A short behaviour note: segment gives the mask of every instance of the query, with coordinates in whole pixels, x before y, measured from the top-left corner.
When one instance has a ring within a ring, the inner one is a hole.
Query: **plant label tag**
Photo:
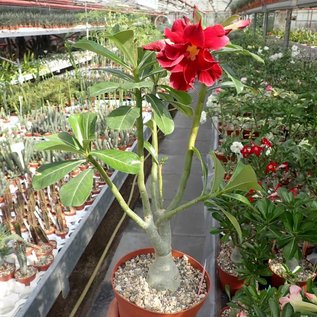
[[[19,143],[15,143],[11,144],[11,151],[14,152],[18,153],[24,150],[24,143],[22,142],[17,142]]]

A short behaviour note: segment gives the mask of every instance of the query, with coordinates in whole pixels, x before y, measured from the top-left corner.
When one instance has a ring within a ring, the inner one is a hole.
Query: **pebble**
[[[198,291],[202,275],[200,271],[192,267],[185,256],[181,258],[175,258],[174,260],[179,270],[181,277],[181,285],[174,293],[168,290],[160,291],[150,288],[146,280],[147,275],[150,265],[155,258],[149,254],[135,257],[135,258],[128,261],[122,266],[118,268],[114,278],[114,283],[116,291],[133,303],[148,310],[163,313],[175,313],[187,309],[203,300],[207,294],[207,288],[206,279],[202,284],[202,288],[199,295]]]

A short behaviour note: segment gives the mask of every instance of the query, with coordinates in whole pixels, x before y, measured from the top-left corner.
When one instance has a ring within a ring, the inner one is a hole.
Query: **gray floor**
[[[209,233],[212,222],[211,217],[202,204],[199,204],[178,215],[172,220],[173,240],[173,248],[180,250],[192,256],[204,264],[206,260],[207,271],[209,271],[212,282],[210,296],[198,317],[215,317],[219,308],[220,299],[215,277],[214,263],[216,251],[217,241]],[[176,191],[178,181],[182,171],[184,153],[190,128],[189,120],[178,112],[175,118],[175,132],[163,140],[160,147],[160,151],[161,155],[169,157],[164,169],[164,176],[165,202],[168,203],[173,197]],[[108,306],[113,297],[110,282],[110,276],[112,268],[119,258],[128,252],[143,247],[149,246],[146,236],[131,220],[122,236],[108,271],[95,299],[88,316],[91,317],[100,317],[106,316]],[[216,134],[212,127],[211,122],[207,121],[201,127],[197,141],[197,147],[201,152],[203,158],[206,158],[208,152],[215,147]],[[184,199],[185,201],[200,194],[202,187],[202,183],[200,163],[198,159],[194,158],[192,171]]]

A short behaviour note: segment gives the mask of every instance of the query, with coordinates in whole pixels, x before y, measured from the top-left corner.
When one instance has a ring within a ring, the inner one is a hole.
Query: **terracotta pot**
[[[223,313],[228,310],[230,310],[230,307],[226,306],[222,308],[220,312],[219,317],[223,317]]]
[[[38,246],[40,247],[39,249],[35,249],[35,253],[37,257],[39,257],[47,255],[51,255],[53,250],[53,246],[49,243],[42,243]]]
[[[230,287],[230,292],[232,295],[243,286],[244,282],[244,280],[242,280],[235,276],[231,275],[228,273],[222,270],[218,264],[217,266],[218,274],[221,286],[221,287],[224,291],[225,287],[225,285],[229,285]]]
[[[65,228],[64,231],[60,231],[56,229],[55,232],[56,235],[62,239],[66,239],[65,238],[67,235],[69,231],[69,229],[67,228]]]
[[[43,257],[44,258],[46,259],[45,263],[43,264],[39,262],[35,262],[34,267],[36,267],[38,271],[45,271],[49,268],[52,263],[53,263],[54,259],[53,255],[46,255],[48,256],[39,257],[38,260],[41,261]]]
[[[110,304],[108,309],[107,316],[108,317],[120,317],[119,315],[118,304],[116,298],[114,298]]]
[[[122,317],[169,317],[167,316],[176,317],[195,317],[198,312],[206,300],[207,296],[199,303],[186,310],[181,311],[176,313],[162,313],[150,311],[142,308],[130,302],[115,290],[114,285],[114,276],[117,269],[127,261],[139,255],[143,254],[154,253],[154,248],[146,248],[134,251],[121,258],[117,263],[114,268],[112,272],[112,285],[118,305],[119,316]],[[202,271],[204,270],[201,264],[191,257],[187,255],[188,259],[192,266]],[[185,255],[184,253],[179,251],[173,250],[171,254],[175,257],[181,257]],[[205,278],[207,282],[207,288],[209,293],[210,287],[210,279],[208,273],[205,273]]]
[[[15,269],[15,265],[11,263],[4,262],[4,264],[0,266],[0,281],[3,282],[7,281],[13,278],[14,278]]]
[[[33,266],[28,266],[28,276],[19,276],[20,272],[20,269],[15,272],[15,277],[16,281],[17,281],[25,285],[25,286],[29,286],[31,282],[35,279],[37,271],[37,269]]]

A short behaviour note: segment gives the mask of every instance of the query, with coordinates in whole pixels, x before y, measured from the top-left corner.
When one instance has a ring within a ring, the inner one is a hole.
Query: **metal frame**
[[[105,215],[106,215],[112,203],[115,199],[108,186],[105,186],[102,191],[95,200],[93,204],[87,212],[87,214],[81,221],[79,225],[68,239],[63,247],[56,256],[53,263],[45,274],[41,278],[38,284],[23,306],[17,312],[16,317],[30,316],[35,317],[41,317],[46,316],[61,291],[64,298],[66,297],[69,291],[69,277]],[[117,171],[112,175],[112,180],[119,189],[123,185],[128,175]],[[149,129],[146,129],[144,133],[145,140],[149,139],[151,134]],[[137,142],[135,142],[132,150],[135,151]]]
[[[100,30],[104,29],[104,26],[96,26],[92,27],[80,26],[81,27],[65,28],[29,28],[13,30],[0,30],[0,38],[9,38],[20,37],[35,36],[46,35],[61,34],[70,33],[87,32],[87,30],[91,31],[96,30]]]

